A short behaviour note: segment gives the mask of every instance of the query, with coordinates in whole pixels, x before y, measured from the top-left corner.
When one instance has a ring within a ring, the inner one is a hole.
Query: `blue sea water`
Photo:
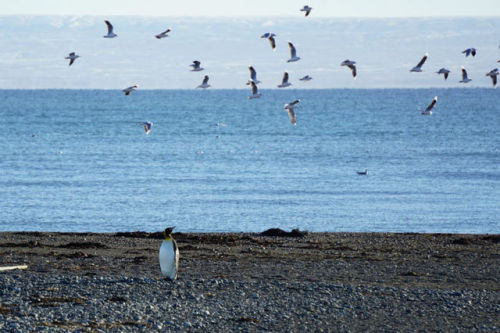
[[[105,90],[0,90],[0,231],[18,231],[23,230],[76,232],[157,231],[172,225],[182,232],[259,232],[272,227],[287,229],[298,228],[313,231],[338,231],[500,233],[500,114],[499,91],[492,89],[415,89],[341,90],[263,90],[261,99],[247,100],[247,90],[139,90],[126,97],[119,91]],[[292,126],[282,105],[297,98],[301,99],[296,126]],[[418,110],[426,107],[436,94],[439,99],[432,116],[421,116]],[[146,135],[141,125],[144,120],[154,122],[151,133]],[[361,176],[355,172],[366,169],[369,175]]]

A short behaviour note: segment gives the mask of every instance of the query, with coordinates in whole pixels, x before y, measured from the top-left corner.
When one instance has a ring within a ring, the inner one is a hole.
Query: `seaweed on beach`
[[[301,231],[298,229],[293,229],[292,231],[288,232],[278,228],[270,228],[272,229],[268,229],[261,233],[259,234],[262,236],[283,237],[304,237],[308,234],[307,233],[306,231]]]

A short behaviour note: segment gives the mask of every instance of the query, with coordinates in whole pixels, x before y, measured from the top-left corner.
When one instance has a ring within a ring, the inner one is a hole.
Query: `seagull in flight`
[[[427,53],[426,53],[417,65],[410,70],[410,72],[422,72],[422,70],[421,68],[424,64],[427,59],[429,54]]]
[[[197,60],[196,60],[191,64],[189,65],[193,67],[194,68],[190,71],[201,71],[205,69],[201,67],[200,66],[201,62]]]
[[[497,77],[500,73],[497,67],[486,74],[486,76],[490,76],[492,80],[493,86],[494,87],[496,87],[497,83]]]
[[[79,58],[79,57],[75,52],[71,52],[66,58],[65,56],[65,59],[69,59],[70,60],[69,65],[70,66],[72,65],[77,58]]]
[[[133,85],[133,86],[128,87],[122,90],[125,94],[126,96],[130,95],[131,92],[136,90],[138,87],[137,85]]]
[[[296,125],[296,118],[294,110],[297,106],[298,107],[297,105],[300,101],[300,99],[298,99],[290,103],[285,104],[283,108],[284,108],[285,111],[287,111],[291,122],[293,125]]]
[[[305,17],[307,17],[310,13],[313,8],[307,5],[304,5],[303,8],[302,8],[299,10],[305,12]]]
[[[150,132],[153,125],[153,122],[148,121],[140,124],[144,127],[144,129],[147,136]]]
[[[306,82],[312,80],[312,77],[308,75],[306,75],[298,80]]]
[[[299,58],[301,57],[297,57],[296,52],[296,50],[294,46],[291,42],[288,42],[289,47],[291,56],[290,59],[287,60],[287,62],[295,62],[301,59]]]
[[[207,75],[205,75],[203,81],[201,85],[200,83],[200,85],[196,87],[198,88],[202,88],[204,89],[210,87],[209,83],[208,85],[209,76]]]
[[[476,49],[474,48],[469,48],[461,52],[467,57],[470,55],[472,55],[474,58],[476,54]]]
[[[435,73],[439,74],[443,74],[445,81],[448,77],[450,72],[451,71],[445,68],[441,68],[438,72]]]
[[[107,20],[103,21],[106,23],[108,31],[107,35],[103,36],[105,38],[113,38],[118,36],[113,32],[113,25]]]
[[[424,111],[421,112],[421,115],[431,115],[433,114],[432,110],[436,103],[437,103],[438,98],[436,95],[433,100]]]
[[[355,79],[357,74],[356,65],[355,67],[356,62],[347,59],[341,63],[341,66],[346,66],[351,69],[353,78]]]
[[[169,37],[168,33],[172,30],[169,27],[168,29],[164,31],[159,34],[158,34],[154,36],[158,39],[161,39],[167,37]]]
[[[252,81],[253,82],[256,84],[258,84],[262,82],[258,80],[257,79],[257,74],[253,66],[249,66],[250,76],[250,80],[245,84],[250,85]]]
[[[462,75],[462,80],[458,82],[463,83],[467,83],[471,81],[472,81],[472,80],[468,78],[467,72],[463,66],[461,67]]]
[[[273,37],[277,36],[273,33],[267,32],[263,34],[259,37],[261,38],[266,38]]]
[[[268,32],[261,35],[260,38],[267,38],[270,43],[272,50],[275,51],[276,47],[275,36],[277,36],[273,33]]]
[[[281,88],[285,88],[291,85],[292,85],[292,84],[288,82],[289,76],[288,72],[284,72],[283,78],[282,79],[282,83],[276,87]]]
[[[251,88],[252,94],[253,95],[248,96],[249,99],[260,98],[261,96],[262,95],[258,92],[258,88],[255,82],[254,81],[250,81]]]

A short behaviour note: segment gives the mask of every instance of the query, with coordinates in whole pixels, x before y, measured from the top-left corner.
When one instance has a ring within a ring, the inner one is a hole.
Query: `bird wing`
[[[467,76],[467,72],[464,67],[463,69],[462,67],[462,79],[465,80],[466,80],[468,75]]]
[[[268,39],[273,50],[275,50],[276,46],[276,43],[274,38],[271,34],[268,38]]]
[[[70,67],[74,62],[76,60],[73,58],[71,58],[69,64]]]
[[[288,108],[287,111],[288,111],[288,115],[292,124],[294,125],[296,124],[296,120],[295,113],[293,108]]]
[[[250,72],[250,76],[252,80],[256,81],[256,72],[254,68],[252,67],[254,66],[250,66],[249,68]]]
[[[113,32],[113,25],[107,20],[105,20],[106,26],[107,24],[108,34],[114,33]]]
[[[348,66],[351,70],[352,72],[352,76],[355,77],[356,77],[357,73],[356,66],[351,64],[352,65],[348,65]]]
[[[444,75],[445,81],[448,77],[449,73],[448,72],[444,72]]]
[[[208,75],[205,75],[203,80],[202,84],[204,84],[204,85],[208,83],[209,77]]]
[[[258,93],[258,88],[254,81],[251,81],[250,84],[251,84],[252,94],[255,95]]]
[[[494,88],[497,84],[497,75],[493,75],[491,77]]]
[[[426,55],[424,55],[424,56],[417,65],[417,67],[421,67],[425,62],[426,61],[428,56]]]
[[[307,9],[305,14],[305,18],[306,17],[310,14],[311,10],[312,9]]]
[[[288,82],[289,76],[287,72],[284,72],[283,78],[282,80],[282,84],[284,84]]]
[[[437,101],[437,96],[436,96],[426,109],[425,111],[429,111],[432,110],[432,109],[436,103]]]
[[[294,106],[300,102],[300,100],[298,99],[288,104],[291,106]]]
[[[296,50],[294,46],[291,42],[288,42],[289,48],[290,48],[291,56],[292,58],[296,57]]]

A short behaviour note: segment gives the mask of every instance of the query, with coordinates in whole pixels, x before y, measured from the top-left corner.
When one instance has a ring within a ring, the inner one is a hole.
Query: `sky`
[[[121,89],[136,84],[142,89],[193,89],[201,83],[204,75],[209,75],[212,89],[248,89],[249,65],[257,69],[260,89],[276,89],[285,71],[289,72],[292,89],[460,87],[460,66],[466,67],[472,80],[466,87],[491,87],[491,80],[484,74],[500,65],[500,7],[487,0],[476,0],[470,8],[469,2],[456,6],[456,0],[422,1],[309,1],[314,10],[307,19],[298,9],[305,2],[290,0],[186,1],[177,3],[164,1],[99,1],[89,0],[77,2],[49,0],[41,1],[19,0],[1,4],[0,16],[0,89]],[[358,75],[355,81],[347,68],[339,65],[346,59],[357,61]],[[289,56],[288,41],[293,41],[301,60],[294,63],[286,63]],[[111,20],[119,37],[112,39],[101,38],[106,32],[105,19]],[[409,73],[410,68],[414,67],[426,52],[430,54],[422,73]],[[277,49],[272,51],[267,40],[259,36],[269,31],[276,33]],[[189,65],[193,60],[200,60],[205,71],[191,73]],[[435,73],[441,66],[451,70],[450,78],[446,81]],[[158,41],[153,35],[172,27],[170,37]],[[478,51],[477,57],[465,57],[461,51],[474,46]],[[73,51],[80,56],[72,66],[63,58]],[[314,79],[306,83],[297,80],[304,75],[311,75]],[[425,12],[439,16],[407,18]],[[462,17],[459,11],[486,16]],[[236,16],[219,16],[230,11]]]
[[[0,15],[117,15],[185,16],[295,16],[299,8],[306,4],[313,7],[313,16],[320,17],[407,17],[450,16],[500,16],[500,6],[497,0],[477,0],[473,1],[453,0],[301,0],[199,0],[176,1],[156,0],[87,0],[79,1],[57,0],[17,0],[15,1],[4,1],[0,9]]]

